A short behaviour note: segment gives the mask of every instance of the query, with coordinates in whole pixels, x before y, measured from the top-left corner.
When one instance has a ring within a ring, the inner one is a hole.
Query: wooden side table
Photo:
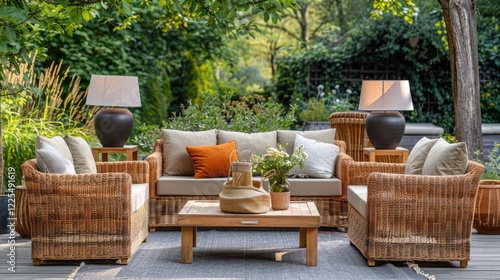
[[[373,162],[377,162],[377,157],[382,156],[386,159],[391,159],[387,161],[380,161],[379,159],[379,162],[393,162],[406,163],[408,158],[409,150],[405,148],[399,147],[395,149],[391,150],[386,150],[376,149],[372,147],[367,147],[363,148],[364,156],[365,161]],[[399,161],[393,161],[394,158],[398,158]]]
[[[129,161],[137,160],[138,146],[136,145],[126,145],[123,147],[104,147],[100,146],[92,147],[92,151],[94,159],[97,163],[99,160],[99,154],[101,154],[102,159],[103,163],[108,161],[108,154],[113,153],[125,153],[126,155],[126,160]]]

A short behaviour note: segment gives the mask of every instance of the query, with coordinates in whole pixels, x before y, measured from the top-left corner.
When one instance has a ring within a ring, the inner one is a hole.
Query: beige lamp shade
[[[86,105],[104,106],[123,107],[141,107],[141,103],[138,79],[138,77],[134,76],[97,75],[92,75],[89,87],[86,101]]]
[[[409,82],[408,80],[366,80],[362,82],[359,106],[358,110],[369,111],[409,111],[413,110],[413,105],[411,97]]]

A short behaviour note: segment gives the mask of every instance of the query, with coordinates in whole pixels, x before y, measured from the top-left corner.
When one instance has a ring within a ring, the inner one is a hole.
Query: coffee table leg
[[[306,234],[306,265],[311,266],[316,266],[317,264],[317,257],[318,235],[318,228],[305,228]]]
[[[193,227],[193,237],[192,246],[195,247],[197,246],[197,227]]]
[[[191,226],[182,226],[181,229],[181,262],[184,263],[188,263],[188,264],[192,263],[193,257],[193,252],[192,250],[193,246],[193,242],[195,238],[195,227]]]
[[[302,248],[306,248],[306,240],[307,228],[299,228],[299,247]]]

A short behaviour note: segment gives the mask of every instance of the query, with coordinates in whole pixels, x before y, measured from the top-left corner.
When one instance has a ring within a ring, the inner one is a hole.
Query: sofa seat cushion
[[[149,201],[149,184],[147,183],[143,183],[139,184],[132,184],[131,189],[132,194],[131,195],[131,213],[133,213],[136,211],[147,202]]]
[[[290,182],[290,188],[291,196],[317,197],[320,196],[342,196],[342,188],[340,179],[333,177],[330,178],[290,178],[286,179]]]
[[[161,176],[157,183],[157,195],[161,196],[170,195],[185,195],[200,196],[219,195],[223,188],[223,183],[228,179],[227,177],[211,178],[204,178],[198,179],[188,176]],[[289,178],[291,196],[308,196],[312,197],[319,196],[342,196],[342,190],[341,181],[337,178],[333,177],[328,179],[312,178]],[[264,189],[268,190],[268,181],[266,180],[263,184]],[[253,176],[253,180],[260,180],[260,176]]]
[[[223,183],[229,178],[227,177],[201,178],[195,178],[191,176],[162,176],[158,179],[157,186],[157,195],[191,195],[200,196],[219,195],[223,188]]]
[[[367,186],[358,186],[352,185],[354,186],[348,186],[347,191],[347,195],[348,203],[352,205],[362,216],[366,218],[366,214],[367,192]]]

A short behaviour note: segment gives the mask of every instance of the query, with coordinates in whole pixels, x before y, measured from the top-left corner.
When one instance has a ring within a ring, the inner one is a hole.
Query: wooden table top
[[[229,213],[220,211],[219,201],[215,200],[189,200],[181,210],[178,215],[178,224],[182,225],[216,227],[283,227],[319,227],[319,223],[320,215],[314,203],[305,201],[290,201],[290,207],[286,210],[276,210],[270,209],[267,213],[259,214],[251,214]]]

